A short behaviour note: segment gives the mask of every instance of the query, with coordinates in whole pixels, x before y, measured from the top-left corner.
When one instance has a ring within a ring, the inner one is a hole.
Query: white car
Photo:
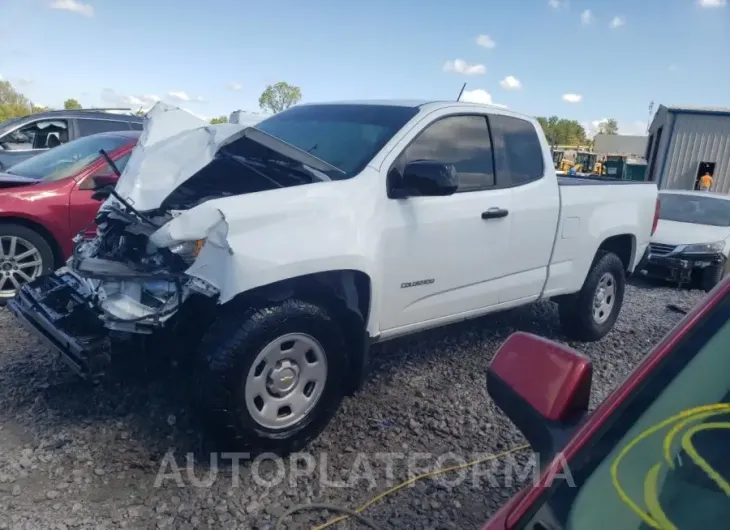
[[[666,190],[659,193],[661,206],[658,225],[651,241],[649,258],[644,272],[650,276],[683,283],[696,282],[702,288],[709,291],[722,279],[727,269],[728,256],[730,252],[730,196],[701,191]]]
[[[110,356],[110,345],[149,335],[174,339],[145,351],[178,349],[195,357],[200,402],[235,438],[255,447],[282,452],[302,446],[324,428],[344,396],[362,383],[371,343],[547,299],[557,301],[565,334],[579,340],[598,340],[611,330],[622,306],[626,275],[633,271],[647,247],[657,218],[657,189],[653,183],[556,177],[549,148],[537,120],[504,109],[464,102],[358,102],[298,105],[249,127],[195,125],[183,112],[161,107],[149,111],[144,133],[111,196],[97,214],[98,236],[91,241],[78,240],[72,261],[53,275],[27,285],[10,305],[12,311],[49,342],[80,372],[95,375]]]

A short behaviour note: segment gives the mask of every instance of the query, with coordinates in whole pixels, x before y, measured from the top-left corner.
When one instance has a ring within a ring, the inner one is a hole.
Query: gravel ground
[[[120,370],[95,387],[79,380],[47,349],[18,326],[6,309],[0,313],[0,528],[272,528],[276,518],[291,505],[304,502],[326,502],[355,508],[386,488],[407,478],[410,471],[456,464],[486,453],[497,453],[525,442],[485,395],[484,370],[501,341],[513,330],[523,330],[560,340],[556,311],[551,304],[541,304],[383,344],[374,351],[376,367],[360,394],[347,400],[327,431],[297,460],[246,462],[237,467],[219,454],[218,466],[212,466],[211,447],[186,409],[186,379],[179,369],[149,366],[142,370]],[[441,480],[427,479],[391,495],[367,510],[366,514],[385,528],[477,528],[517,489],[519,480],[501,463],[487,476],[453,474]],[[572,345],[592,357],[595,367],[593,399],[595,404],[614,388],[680,316],[666,309],[668,302],[689,308],[702,299],[703,292],[639,284],[629,286],[622,314],[614,330],[600,343]],[[288,528],[307,528],[327,520],[327,513],[296,514]],[[526,453],[513,459],[512,464],[525,464]],[[393,453],[412,455],[404,460],[384,455]]]

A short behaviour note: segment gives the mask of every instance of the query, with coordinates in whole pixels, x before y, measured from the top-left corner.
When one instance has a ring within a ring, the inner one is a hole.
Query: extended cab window
[[[697,325],[662,362],[622,409],[613,414],[601,435],[578,453],[569,466],[574,485],[567,481],[560,484],[531,522],[542,521],[544,516],[559,521],[562,530],[625,530],[726,528],[730,513],[730,374],[728,370],[730,335],[730,298],[726,297],[707,319]]]
[[[459,177],[459,191],[472,191],[492,187],[495,181],[491,143],[485,116],[454,116],[441,119],[428,126],[405,150],[405,163],[417,160],[432,160],[454,165]]]
[[[498,185],[503,186],[517,186],[528,183],[541,178],[544,173],[543,153],[540,141],[534,126],[526,120],[502,115],[491,115],[489,120],[495,144],[495,152],[499,158]]]

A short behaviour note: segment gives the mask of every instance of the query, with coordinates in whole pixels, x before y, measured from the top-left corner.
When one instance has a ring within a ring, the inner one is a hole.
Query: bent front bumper
[[[650,254],[644,269],[647,275],[671,281],[688,282],[692,279],[693,272],[697,270],[703,270],[708,267],[723,263],[724,259],[723,253],[691,254],[680,254],[662,255]]]
[[[22,287],[14,299],[8,301],[8,307],[17,318],[32,332],[60,353],[62,358],[76,373],[85,378],[92,378],[102,375],[110,360],[110,347],[109,334],[100,321],[98,312],[94,310],[89,301],[90,294],[87,288],[71,274],[60,272],[38,278]]]

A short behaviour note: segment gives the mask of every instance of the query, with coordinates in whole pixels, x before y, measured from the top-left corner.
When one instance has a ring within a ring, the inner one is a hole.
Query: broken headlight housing
[[[684,245],[678,249],[681,253],[686,254],[709,254],[721,252],[723,251],[725,245],[725,241],[720,241],[716,242],[697,244],[692,244]]]
[[[187,262],[192,262],[199,254],[205,243],[205,239],[201,239],[197,240],[192,240],[179,242],[174,244],[169,247],[170,252],[179,256]]]

